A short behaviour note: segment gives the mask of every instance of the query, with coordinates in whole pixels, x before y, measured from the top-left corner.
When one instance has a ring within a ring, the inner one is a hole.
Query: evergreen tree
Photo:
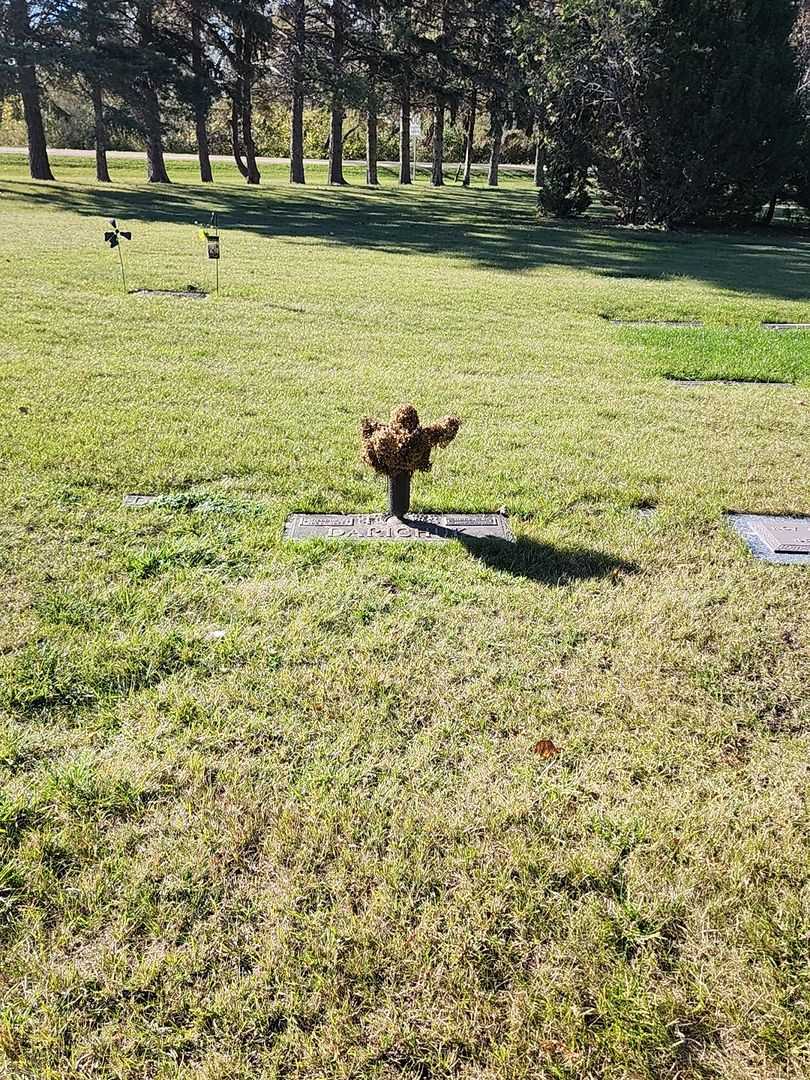
[[[789,42],[795,16],[792,0],[740,0],[732,6],[721,0],[663,0],[650,25],[657,63],[647,79],[645,99],[648,121],[643,135],[646,218],[668,225],[684,222],[732,222],[754,220],[764,204],[776,196],[793,167],[799,130],[797,71]]]
[[[589,90],[592,66],[589,57],[592,39],[592,29],[585,17],[587,0],[561,9],[546,3],[533,6],[522,18],[516,32],[516,47],[531,101],[536,138],[535,183],[538,190],[538,206],[541,211],[558,217],[571,217],[582,213],[592,201],[588,192],[590,166],[592,162],[592,115]]]

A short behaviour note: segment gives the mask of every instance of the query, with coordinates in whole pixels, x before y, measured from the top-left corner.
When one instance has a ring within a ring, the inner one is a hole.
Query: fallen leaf
[[[560,752],[559,748],[550,740],[546,739],[542,739],[533,746],[533,752],[537,755],[543,758],[549,759],[557,757]]]

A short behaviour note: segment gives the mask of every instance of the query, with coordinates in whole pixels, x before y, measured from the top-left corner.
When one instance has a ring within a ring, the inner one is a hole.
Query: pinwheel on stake
[[[219,270],[220,248],[220,238],[216,212],[212,212],[210,222],[208,228],[200,226],[199,231],[200,237],[206,242],[208,259],[216,261],[216,293],[218,296],[219,288]]]
[[[126,294],[127,291],[124,264],[120,239],[131,240],[132,236],[131,231],[119,229],[116,219],[109,219],[109,223],[112,227],[112,230],[105,231],[104,238],[105,242],[108,243],[111,249],[118,249],[123,289]]]

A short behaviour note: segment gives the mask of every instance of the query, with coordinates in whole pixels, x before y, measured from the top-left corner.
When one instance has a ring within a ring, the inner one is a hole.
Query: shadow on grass
[[[610,577],[637,572],[637,565],[591,549],[579,548],[561,549],[523,538],[515,542],[496,539],[483,539],[471,537],[459,537],[463,546],[474,558],[492,568],[519,577],[552,585],[563,585],[580,580]]]
[[[156,189],[152,187],[100,187],[3,181],[0,191],[7,200],[49,206],[100,219],[116,216],[129,223],[161,222],[189,225],[216,211],[222,227],[291,243],[341,245],[398,254],[444,255],[503,270],[520,271],[546,266],[587,270],[610,279],[634,278],[658,281],[693,277],[731,290],[787,299],[806,298],[810,255],[810,240],[756,230],[743,233],[689,233],[669,234],[624,230],[583,220],[577,223],[540,222],[536,217],[534,189],[458,187],[401,189],[396,187],[292,188],[277,183],[256,189],[187,185]]]

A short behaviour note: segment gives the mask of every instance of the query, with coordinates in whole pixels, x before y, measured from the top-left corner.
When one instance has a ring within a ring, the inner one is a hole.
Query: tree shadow
[[[514,576],[550,585],[561,586],[580,580],[610,577],[615,579],[622,575],[638,572],[637,564],[628,562],[595,550],[583,548],[558,548],[521,537],[515,542],[491,538],[484,539],[459,535],[460,542],[467,552],[486,566]]]
[[[402,255],[443,255],[489,268],[518,272],[544,267],[582,269],[618,282],[625,278],[659,281],[694,278],[731,290],[784,299],[805,299],[810,268],[810,239],[760,230],[732,233],[697,232],[669,234],[624,229],[587,219],[572,223],[541,222],[536,215],[534,189],[461,187],[399,189],[395,187],[291,188],[276,183],[252,190],[226,186],[178,185],[158,190],[149,186],[113,187],[5,180],[0,185],[0,193],[6,201],[40,204],[98,219],[117,217],[131,224],[156,222],[190,225],[217,212],[227,252],[227,229],[252,233],[259,241],[267,239],[294,244],[332,244]]]

